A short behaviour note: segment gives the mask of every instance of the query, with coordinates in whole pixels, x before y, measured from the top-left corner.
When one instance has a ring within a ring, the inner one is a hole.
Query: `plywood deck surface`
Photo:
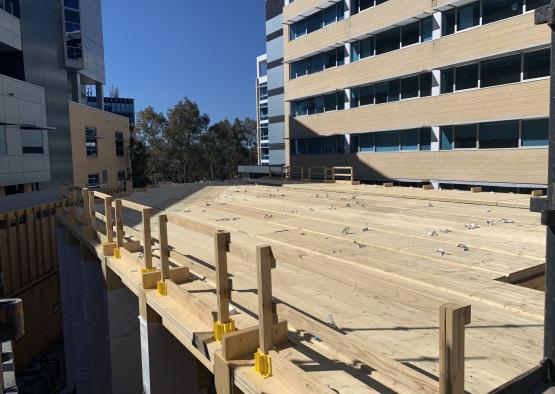
[[[539,224],[539,215],[528,212],[529,196],[508,194],[479,193],[329,184],[293,184],[281,186],[208,184],[204,185],[171,185],[133,195],[128,199],[153,207],[156,213],[175,214],[231,231],[232,242],[252,248],[257,244],[269,244],[291,258],[279,262],[273,274],[273,292],[277,301],[290,306],[319,321],[333,320],[342,334],[430,376],[438,377],[438,310],[442,303],[472,304],[472,322],[466,329],[466,391],[483,394],[537,365],[542,355],[544,292],[501,282],[495,279],[544,263],[546,230]],[[170,224],[168,228],[170,244],[182,253],[212,259],[213,245],[208,238]],[[229,269],[233,276],[234,296],[256,301],[256,270],[254,261],[232,257],[229,261]],[[324,383],[336,378],[335,389],[341,392],[359,392],[366,384],[360,376],[355,386],[348,378],[343,389],[337,383],[343,375],[352,372],[348,366],[341,372],[332,372],[300,357],[298,352],[291,355],[291,360]],[[470,231],[465,227],[474,223],[479,227]],[[157,229],[155,214],[152,229]],[[445,251],[445,255],[438,255],[437,249]]]

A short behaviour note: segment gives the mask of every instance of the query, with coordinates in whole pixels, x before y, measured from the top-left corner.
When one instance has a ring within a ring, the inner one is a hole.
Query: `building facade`
[[[74,102],[69,103],[72,154],[73,160],[73,184],[78,187],[87,187],[109,189],[123,189],[130,173],[129,156],[129,143],[130,137],[129,118],[104,111]]]
[[[283,8],[284,76],[287,163],[292,166],[354,166],[356,179],[372,181],[390,180],[411,183],[429,182],[442,187],[477,185],[517,188],[545,187],[547,176],[547,146],[549,101],[550,31],[535,25],[533,10],[549,1],[543,0],[454,1],[450,0],[352,0],[346,1],[296,0]]]
[[[103,102],[104,107],[103,110],[109,112],[129,118],[129,127],[131,132],[133,132],[135,124],[135,114],[134,99],[130,98],[110,97],[104,97]],[[87,105],[92,106],[90,107],[98,108],[97,102],[97,98],[94,96],[87,96]]]
[[[28,1],[10,0],[0,0],[0,77],[2,84],[0,97],[0,194],[10,194],[46,188],[52,184],[73,181],[72,149],[70,143],[69,112],[68,101],[86,103],[86,88],[92,86],[100,102],[105,81],[101,11],[101,0],[32,0]]]
[[[257,57],[257,68],[256,91],[257,124],[257,143],[258,165],[269,165],[269,147],[268,124],[268,101],[267,78],[267,56],[265,54]]]

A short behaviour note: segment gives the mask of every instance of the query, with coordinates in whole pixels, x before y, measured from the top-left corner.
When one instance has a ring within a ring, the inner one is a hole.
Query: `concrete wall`
[[[116,187],[118,171],[127,171],[129,164],[129,145],[130,135],[128,118],[72,102],[69,102],[72,153],[73,161],[73,183],[77,186],[83,187],[88,185],[88,175],[98,173],[102,184],[102,173],[105,169],[108,173],[108,186]],[[86,156],[85,139],[85,127],[96,127],[97,133],[98,157],[90,157]],[[124,156],[116,156],[115,132],[122,132],[124,136]]]
[[[20,20],[16,17],[5,11],[0,8],[0,46],[3,44],[15,49],[20,50],[22,49],[21,39]]]

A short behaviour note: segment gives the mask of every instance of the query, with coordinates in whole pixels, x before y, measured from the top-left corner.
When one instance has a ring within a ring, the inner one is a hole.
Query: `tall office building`
[[[282,23],[282,12],[285,0],[266,0],[266,59],[264,60],[266,73],[266,92],[267,98],[265,103],[259,103],[258,114],[260,129],[259,136],[268,138],[259,140],[260,154],[260,164],[268,164],[274,166],[279,166],[285,164],[285,145],[284,141],[285,133],[284,100],[283,30]],[[259,70],[261,64],[258,58],[257,63]]]
[[[257,130],[257,143],[258,165],[269,165],[269,146],[268,123],[268,100],[267,77],[267,56],[265,54],[257,57],[257,73],[256,86]]]
[[[134,129],[135,123],[135,114],[134,99],[130,98],[112,97],[104,97],[103,102],[104,107],[103,110],[112,113],[125,117],[129,118],[129,126],[131,133]],[[97,101],[97,97],[88,95],[87,98],[87,105],[93,107],[98,108]]]
[[[50,183],[73,182],[72,154],[69,124],[69,101],[86,104],[86,86],[93,86],[102,108],[102,87],[105,81],[104,68],[103,41],[100,0],[31,0],[27,1],[11,0],[0,0],[0,78],[2,82],[0,97],[0,195],[29,191],[46,186]]]
[[[354,166],[356,179],[372,181],[390,180],[414,183],[428,182],[445,187],[480,185],[495,188],[521,188],[544,187],[546,182],[549,98],[550,30],[534,25],[534,9],[549,2],[545,0],[432,0],[355,0],[345,1],[297,0],[283,7],[286,139],[288,163],[293,166]]]

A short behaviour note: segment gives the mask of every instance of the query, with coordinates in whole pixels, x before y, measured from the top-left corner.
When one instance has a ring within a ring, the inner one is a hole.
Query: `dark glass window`
[[[355,108],[359,106],[360,94],[360,89],[358,88],[354,89],[351,89],[351,108]]]
[[[338,153],[337,150],[337,137],[335,136],[331,136],[329,137],[325,137],[324,140],[324,153],[327,154],[334,154]]]
[[[419,96],[419,77],[417,76],[401,79],[401,98],[404,99],[411,98]]]
[[[419,136],[420,150],[423,151],[431,151],[432,133],[432,132],[431,128],[421,128],[419,132]]]
[[[522,8],[523,0],[488,0],[483,2],[483,24],[485,24],[493,22],[521,14],[523,9]]]
[[[344,91],[341,91],[337,93],[337,109],[340,110],[344,110],[345,106],[346,96]]]
[[[549,48],[544,50],[538,51],[524,54],[524,79],[529,79],[543,77],[550,75],[550,62],[551,52]]]
[[[545,146],[549,145],[548,144],[549,130],[549,119],[538,119],[536,120],[524,120],[522,123],[522,141],[521,145],[524,147]]]
[[[497,122],[480,124],[480,149],[505,148],[515,148],[519,146],[519,121],[511,121],[509,122]]]
[[[21,138],[22,154],[44,154],[43,136],[43,132],[39,130],[21,130],[20,134]]]
[[[393,80],[388,82],[388,102],[392,102],[397,101],[400,99],[400,80]]]
[[[366,105],[370,105],[374,103],[374,87],[372,84],[371,86],[367,86],[360,88],[360,105],[362,106]]]
[[[381,132],[375,133],[375,146],[376,152],[388,152],[399,151],[399,132],[395,131],[391,132]]]
[[[324,12],[320,11],[315,14],[312,15],[307,18],[307,33],[311,33],[322,28],[323,26],[323,13]]]
[[[356,42],[352,43],[351,48],[351,62],[355,62],[361,59],[361,45],[360,41],[358,42]]]
[[[87,127],[85,128],[86,146],[86,150],[87,156],[93,156],[93,157],[97,156],[98,152],[97,151],[97,129],[93,127]]]
[[[518,82],[520,81],[521,63],[521,55],[513,55],[507,57],[481,62],[481,86],[484,87],[493,86],[503,84]]]
[[[121,132],[117,132],[115,133],[115,137],[116,155],[119,156],[124,156],[124,144],[123,133]]]
[[[429,73],[421,74],[420,77],[420,97],[424,97],[431,96],[432,92],[432,74],[430,71]]]
[[[376,104],[385,103],[388,101],[388,84],[386,83],[380,83],[375,85],[375,102]]]
[[[444,36],[452,34],[455,32],[456,20],[456,9],[454,8],[443,12],[442,17],[442,36]]]
[[[477,124],[467,125],[455,126],[454,131],[455,134],[454,139],[454,148],[459,149],[477,148]]]
[[[89,174],[88,177],[88,186],[93,187],[98,187],[100,183],[100,181],[99,174],[97,173],[95,174]]]
[[[343,46],[336,48],[337,58],[337,66],[343,65],[345,60],[345,47]]]
[[[537,8],[547,4],[549,3],[549,0],[527,0],[526,3],[526,10],[529,11]]]
[[[309,138],[308,141],[308,154],[322,154],[323,150],[323,138]]]
[[[324,25],[328,25],[333,23],[337,21],[337,10],[335,6],[331,6],[333,7],[329,7],[324,10]]]
[[[389,52],[400,48],[400,29],[401,28],[397,27],[375,35],[375,39],[376,53],[377,55]]]
[[[310,74],[318,72],[323,70],[323,56],[322,54],[318,54],[307,59],[307,70],[308,74]]]
[[[329,94],[325,96],[325,111],[333,111],[337,109],[337,95],[335,94]]]
[[[365,133],[360,136],[360,151],[363,152],[374,152],[374,133]]]
[[[458,67],[456,69],[456,74],[455,89],[460,90],[474,88],[478,87],[478,64],[470,64],[470,65]]]
[[[401,38],[402,46],[406,46],[418,43],[420,42],[420,23],[421,22],[417,21],[401,27]]]
[[[315,108],[315,112],[316,114],[323,113],[325,110],[325,105],[326,99],[325,101],[325,96],[320,96],[315,98],[314,97]]]
[[[337,135],[336,138],[337,143],[336,145],[338,154],[343,154],[345,153],[346,137],[343,135]]]
[[[337,50],[333,50],[329,51],[324,54],[325,68],[327,69],[332,68],[337,66]]]
[[[355,153],[359,152],[360,144],[360,136],[358,135],[351,135],[350,140],[350,153],[354,154]]]
[[[452,150],[453,148],[453,127],[451,126],[444,126],[446,127],[441,127],[440,148],[442,150]]]
[[[64,6],[67,7],[73,8],[75,9],[79,9],[79,0],[64,0]]]
[[[419,129],[412,129],[410,130],[405,130],[400,132],[401,140],[401,151],[414,151],[419,149]]]
[[[308,152],[308,140],[306,139],[300,139],[298,140],[297,141],[297,145],[298,153],[301,154],[307,154]]]
[[[477,2],[457,8],[457,30],[459,31],[467,29],[471,27],[479,25],[480,21],[480,2]]]
[[[374,52],[374,37],[370,37],[366,39],[365,39],[360,42],[360,57],[363,58],[373,56]]]
[[[454,78],[454,69],[444,69],[446,70],[441,70],[441,93],[449,93],[453,92]]]
[[[432,40],[433,36],[433,17],[431,16],[425,18],[421,20],[421,28],[422,32],[421,33],[422,37],[421,42],[426,42]]]

